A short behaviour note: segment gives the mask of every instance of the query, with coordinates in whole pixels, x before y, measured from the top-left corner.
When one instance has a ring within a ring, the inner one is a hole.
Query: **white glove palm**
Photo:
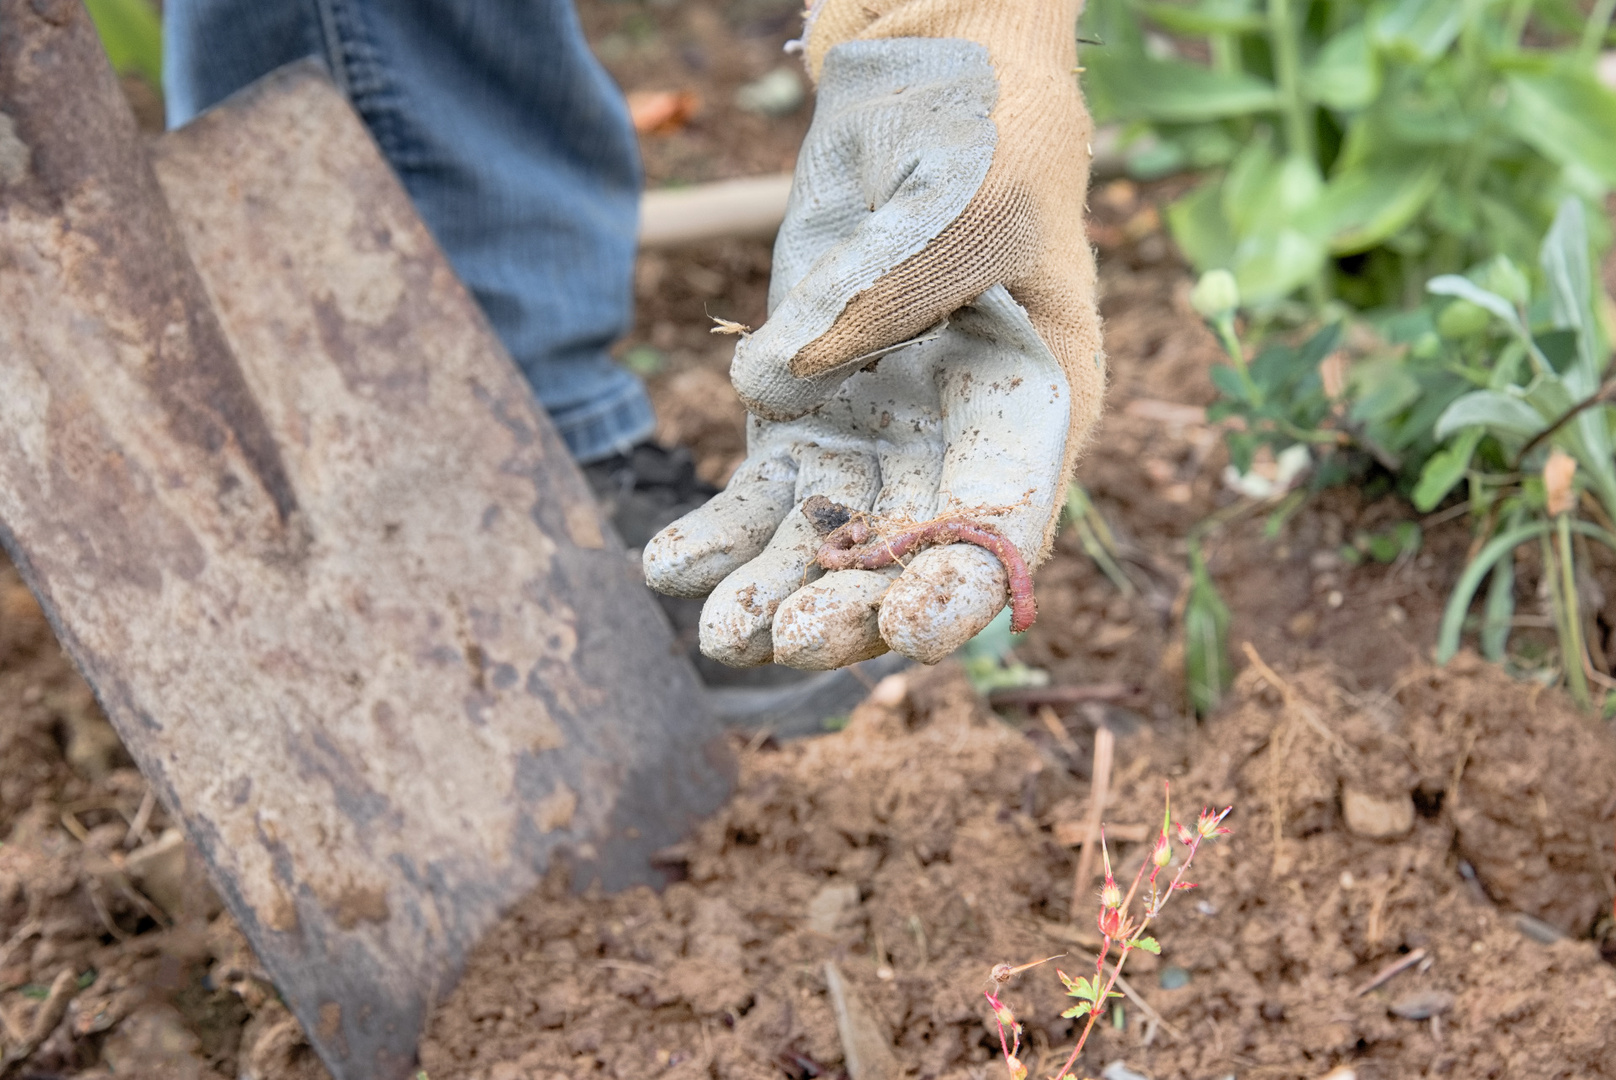
[[[644,552],[650,585],[674,595],[705,596],[700,643],[705,654],[737,666],[775,662],[806,668],[832,668],[894,649],[926,663],[940,659],[982,628],[1006,602],[1007,572],[994,555],[973,545],[931,548],[899,568],[822,572],[813,560],[823,538],[799,509],[815,494],[873,516],[875,532],[948,514],[962,516],[1002,533],[1031,565],[1047,551],[1068,469],[1098,407],[1101,372],[1090,257],[1080,226],[1087,157],[1055,171],[1063,197],[1078,200],[1058,221],[1010,193],[1027,187],[1024,167],[1007,176],[1003,161],[1042,157],[1003,151],[1003,72],[989,49],[969,39],[904,37],[844,43],[825,54],[816,117],[800,158],[790,208],[776,246],[769,321],[738,345],[731,377],[749,408],[748,456],[724,492],[656,537]],[[1047,138],[1055,158],[1086,130],[1087,118],[1069,75],[1060,73],[1066,91],[1050,103],[1058,122]],[[1077,243],[1061,258],[1048,247],[1072,241],[1072,219]]]

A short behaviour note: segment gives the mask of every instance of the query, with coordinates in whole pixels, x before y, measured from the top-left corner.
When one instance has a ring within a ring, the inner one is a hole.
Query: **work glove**
[[[1047,557],[1079,448],[1098,417],[1105,379],[1095,298],[1095,270],[1083,223],[1092,127],[1077,86],[1075,26],[1080,4],[1071,0],[820,0],[809,13],[805,58],[818,86],[816,113],[800,154],[786,218],[776,241],[767,323],[738,341],[730,374],[749,414],[747,456],[724,491],[656,536],[643,552],[648,584],[673,596],[706,596],[699,637],[705,655],[739,667],[774,662],[811,670],[837,667],[894,650],[925,663],[937,662],[982,629],[1008,601],[1011,560],[971,542],[928,547],[885,568],[826,571],[815,560],[828,532],[852,511],[874,536],[874,551],[934,518],[967,523],[1009,541],[1029,567]]]

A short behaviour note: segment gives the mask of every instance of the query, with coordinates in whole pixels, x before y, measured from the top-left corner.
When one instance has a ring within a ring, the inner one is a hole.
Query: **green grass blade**
[[[1536,521],[1507,531],[1493,538],[1466,568],[1451,594],[1444,612],[1438,641],[1437,662],[1444,665],[1458,652],[1464,619],[1481,581],[1501,558],[1511,553],[1518,544],[1546,535],[1551,527],[1548,521]]]
[[[1505,658],[1515,610],[1514,588],[1516,579],[1512,557],[1499,560],[1492,572],[1485,607],[1485,618],[1481,633],[1481,642],[1484,655],[1493,662],[1502,663]]]

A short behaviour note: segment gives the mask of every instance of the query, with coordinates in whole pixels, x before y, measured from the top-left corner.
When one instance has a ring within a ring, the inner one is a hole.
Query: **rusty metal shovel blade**
[[[731,768],[690,668],[563,447],[347,104],[313,63],[287,69],[161,141],[149,159],[78,3],[0,0],[0,536],[137,761],[209,862],[216,884],[333,1074],[342,1080],[408,1077],[426,1010],[452,983],[477,937],[565,851],[578,877],[613,887],[655,879],[649,859],[727,794]]]

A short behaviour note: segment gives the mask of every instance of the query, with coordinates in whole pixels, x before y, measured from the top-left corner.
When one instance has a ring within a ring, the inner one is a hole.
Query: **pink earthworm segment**
[[[893,564],[912,551],[926,546],[968,543],[987,549],[1000,560],[1008,573],[1010,604],[1012,610],[1011,631],[1019,633],[1031,628],[1036,618],[1036,605],[1030,571],[1015,545],[991,527],[954,517],[946,517],[915,526],[889,537],[876,537],[865,516],[855,515],[828,534],[815,559],[826,570],[864,569],[873,570]]]

